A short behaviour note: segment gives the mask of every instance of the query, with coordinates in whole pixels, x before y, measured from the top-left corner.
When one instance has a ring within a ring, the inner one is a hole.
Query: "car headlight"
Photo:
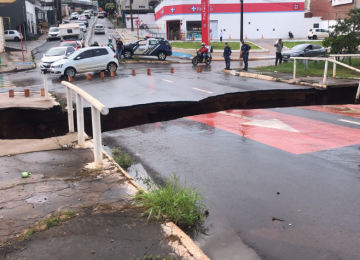
[[[58,65],[52,66],[54,68],[62,68],[63,64]]]

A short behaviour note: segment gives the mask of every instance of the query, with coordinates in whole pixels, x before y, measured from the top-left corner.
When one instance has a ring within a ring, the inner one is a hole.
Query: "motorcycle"
[[[201,53],[199,52],[197,52],[197,55],[192,59],[192,63],[195,67],[198,63],[205,63],[206,65],[210,65],[211,63],[212,58],[211,53],[207,53],[205,59],[203,57]]]

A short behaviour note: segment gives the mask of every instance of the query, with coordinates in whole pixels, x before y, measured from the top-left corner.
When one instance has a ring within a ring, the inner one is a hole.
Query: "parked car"
[[[67,24],[71,22],[69,20],[65,20],[61,23],[63,24]]]
[[[289,50],[283,52],[283,60],[286,61],[290,60],[290,57],[311,57],[324,56],[328,56],[327,50],[323,47],[319,45],[315,44],[299,44]]]
[[[61,38],[60,36],[60,32],[59,27],[52,27],[49,29],[48,36],[47,40],[59,39]]]
[[[166,57],[172,55],[172,47],[170,43],[166,40],[162,38],[145,38],[145,39],[137,41],[134,43],[128,44],[124,46],[123,54],[125,58],[129,59],[130,58],[134,55],[157,56],[159,60],[166,60]]]
[[[69,47],[69,46],[74,48],[76,50],[83,48],[82,47],[81,43],[77,41],[65,41],[61,43],[60,46],[61,47]]]
[[[87,47],[76,51],[70,55],[59,61],[52,64],[50,71],[51,74],[60,75],[70,76],[74,76],[78,73],[93,71],[97,72],[106,70],[111,71],[116,71],[119,65],[115,53],[108,47]]]
[[[86,26],[87,28],[88,26],[88,20],[85,18],[81,18],[77,20],[79,21],[78,22],[84,23]]]
[[[23,39],[22,35],[16,30],[5,30],[4,34],[5,38],[5,40],[9,40],[20,41],[18,40]]]
[[[80,28],[80,30],[82,30],[84,32],[88,31],[87,30],[86,25],[85,24],[81,22],[76,22],[79,24]]]
[[[40,66],[41,70],[45,70],[46,71],[50,70],[51,64],[55,62],[56,61],[58,61],[74,52],[75,52],[75,48],[74,48],[70,46],[66,47],[57,47],[49,49],[44,55],[42,59],[41,58]]]
[[[105,34],[105,29],[104,25],[100,24],[96,24],[94,30],[94,34]]]
[[[98,12],[98,18],[104,18],[104,16],[103,12]]]
[[[308,39],[314,39],[314,40],[318,38],[325,38],[329,37],[329,31],[324,29],[314,28],[312,29],[310,29],[308,33]]]

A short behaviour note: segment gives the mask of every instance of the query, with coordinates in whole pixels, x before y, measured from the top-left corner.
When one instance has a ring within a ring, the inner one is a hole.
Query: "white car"
[[[5,36],[5,40],[11,40],[18,41],[23,38],[21,34],[16,30],[5,30],[4,34]]]
[[[104,14],[102,12],[98,12],[98,18],[104,18]]]
[[[329,31],[324,29],[314,28],[312,29],[310,29],[308,33],[308,39],[314,39],[314,40],[318,38],[328,38],[329,36]]]
[[[115,55],[114,51],[107,47],[86,47],[78,50],[63,59],[52,64],[50,71],[51,74],[59,75],[70,76],[74,77],[77,73],[108,70],[109,71],[116,71],[119,65]]]
[[[71,20],[78,20],[79,16],[79,15],[77,12],[73,12],[71,15],[70,21]]]
[[[105,29],[104,25],[100,24],[96,24],[94,30],[94,34],[98,34],[102,33],[100,34],[105,34]]]
[[[48,36],[47,40],[58,39],[62,38],[60,36],[60,32],[59,27],[52,27],[49,29]]]
[[[78,22],[79,26],[80,26],[80,30],[82,30],[84,32],[88,31],[87,30],[86,25],[80,22]]]
[[[40,65],[41,70],[46,71],[50,70],[51,65],[55,62],[60,60],[74,52],[75,52],[75,48],[69,46],[67,47],[58,47],[52,48],[46,52],[41,60]]]

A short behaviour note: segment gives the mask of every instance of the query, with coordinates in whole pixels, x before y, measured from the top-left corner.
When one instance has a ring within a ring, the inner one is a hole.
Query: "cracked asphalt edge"
[[[204,254],[204,253],[187,234],[182,231],[179,227],[172,222],[168,222],[161,225],[164,232],[167,236],[175,236],[179,238],[179,241],[171,242],[167,243],[174,249],[174,251],[178,254],[185,260],[210,260],[210,258]],[[129,183],[139,190],[146,191],[118,164],[115,161],[106,151],[102,150],[103,154],[115,165],[128,180],[128,184]]]

